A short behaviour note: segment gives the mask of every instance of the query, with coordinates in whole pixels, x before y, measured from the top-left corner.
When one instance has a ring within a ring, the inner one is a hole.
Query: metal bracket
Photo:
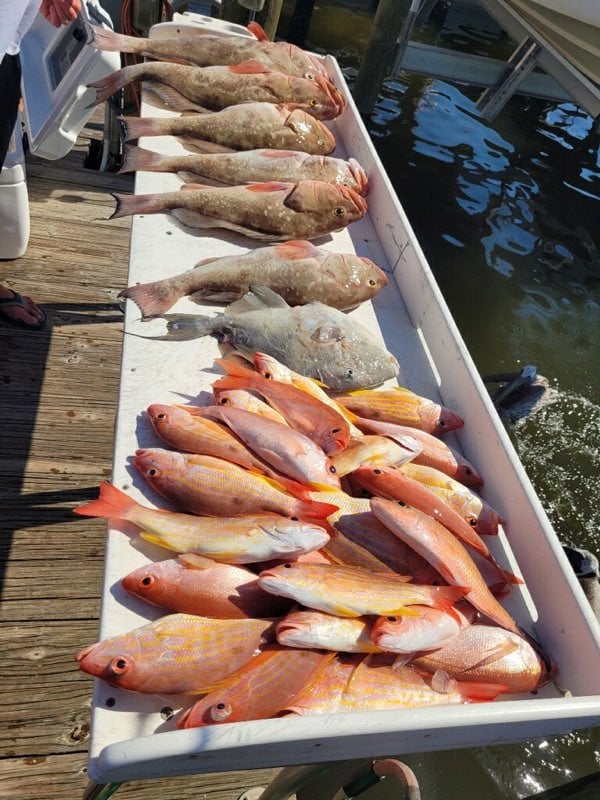
[[[526,78],[536,65],[538,55],[542,48],[531,38],[527,37],[512,54],[507,62],[508,71],[499,85],[485,90],[477,101],[476,106],[486,119],[492,121],[504,107],[508,101],[517,90],[520,83]]]

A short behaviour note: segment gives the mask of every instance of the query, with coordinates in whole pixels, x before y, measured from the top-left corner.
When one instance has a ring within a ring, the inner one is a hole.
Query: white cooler
[[[56,160],[68,154],[74,145],[78,135],[95,110],[87,108],[96,93],[86,88],[88,84],[101,78],[120,68],[120,53],[101,52],[86,44],[87,36],[84,25],[87,21],[106,27],[112,27],[110,16],[93,0],[86,1],[77,20],[67,26],[55,28],[41,15],[37,16],[21,47],[22,91],[24,102],[23,124],[27,133],[30,151],[41,158]],[[17,258],[25,253],[29,236],[29,212],[22,138],[22,125],[19,117],[15,130],[14,140],[0,175],[0,260]]]

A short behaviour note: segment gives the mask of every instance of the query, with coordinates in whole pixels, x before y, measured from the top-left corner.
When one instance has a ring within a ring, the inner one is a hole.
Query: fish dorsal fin
[[[243,313],[249,311],[266,309],[267,308],[289,308],[289,306],[282,297],[268,287],[258,284],[251,284],[248,292],[239,299],[230,304],[225,310],[227,314],[234,313]]]
[[[216,562],[212,559],[206,557],[195,553],[185,553],[177,556],[178,562],[187,569],[206,570],[215,566]]]
[[[320,251],[311,242],[304,240],[294,240],[276,245],[276,251],[278,256],[290,260],[299,260],[318,256]]]
[[[225,312],[227,315],[234,314],[240,314],[252,311],[262,310],[267,307],[253,291],[246,292],[246,294],[234,301],[226,307]]]
[[[247,30],[255,36],[258,41],[270,41],[268,35],[262,26],[254,20],[247,24]]]
[[[262,73],[265,74],[273,72],[269,67],[255,59],[249,59],[240,63],[240,64],[229,67],[229,71],[238,74],[258,74]]]
[[[257,193],[267,193],[288,190],[295,184],[278,181],[270,181],[266,182],[262,182],[248,185],[245,188],[249,191]]]
[[[449,694],[455,691],[457,687],[457,683],[455,679],[450,676],[444,669],[437,669],[431,678],[430,686],[435,692],[443,694]]]

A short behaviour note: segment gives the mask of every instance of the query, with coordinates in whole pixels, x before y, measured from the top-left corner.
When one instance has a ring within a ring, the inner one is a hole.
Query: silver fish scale
[[[197,318],[199,336],[203,335],[202,330],[223,337],[248,356],[258,351],[267,353],[303,375],[320,380],[333,390],[348,390],[376,386],[397,375],[399,367],[395,357],[381,346],[364,327],[341,312],[319,303],[291,308],[272,308],[233,315],[225,314],[216,318]]]

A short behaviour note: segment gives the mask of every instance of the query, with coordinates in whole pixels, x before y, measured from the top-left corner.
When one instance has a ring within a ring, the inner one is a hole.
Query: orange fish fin
[[[177,560],[186,568],[200,570],[204,570],[212,568],[216,564],[215,560],[209,558],[195,553],[185,553],[177,556]]]
[[[414,609],[409,606],[401,606],[398,608],[386,610],[385,616],[405,616],[416,617],[420,616],[422,612]]]
[[[457,689],[457,681],[452,677],[443,669],[438,669],[432,674],[430,682],[431,688],[438,693],[449,694]]]
[[[312,502],[312,498],[310,494],[311,486],[305,485],[292,479],[279,475],[275,480],[290,494],[300,499]]]
[[[286,190],[290,188],[290,183],[286,183],[277,181],[270,181],[268,182],[264,182],[251,184],[245,187],[249,191],[260,193],[263,192],[265,193]]]
[[[311,242],[304,240],[294,240],[276,245],[275,249],[278,255],[283,258],[290,260],[298,260],[315,257],[319,254],[319,250]]]
[[[262,26],[254,20],[247,24],[247,30],[255,36],[258,41],[270,41],[268,35]]]
[[[460,624],[461,620],[457,612],[454,607],[454,603],[471,591],[471,587],[457,586],[444,586],[438,587],[433,599],[432,606],[437,609],[443,611],[453,617]]]
[[[125,519],[128,512],[139,504],[138,503],[116,487],[107,482],[102,482],[99,487],[100,495],[98,499],[89,503],[73,509],[74,513],[84,516],[101,517],[120,519]]]
[[[163,539],[157,534],[142,530],[139,533],[140,538],[151,543],[165,548],[169,550],[175,550],[175,548],[163,541]]]
[[[313,518],[317,520],[324,520],[339,510],[338,506],[328,503],[324,503],[311,501],[307,503],[301,513],[301,518]]]
[[[504,598],[510,594],[510,588],[505,581],[501,581],[488,587],[490,591],[496,599],[500,600]]]
[[[189,406],[177,404],[173,404],[175,407],[185,411],[192,416],[202,416],[204,411],[204,407],[194,406]]]
[[[489,702],[495,699],[499,695],[509,691],[509,687],[503,684],[468,681],[457,681],[455,686],[465,701],[470,702]]]
[[[226,373],[229,376],[241,377],[255,379],[257,375],[256,371],[252,368],[243,366],[237,362],[232,361],[226,358],[218,358],[220,359],[215,359],[214,364],[222,368]],[[213,386],[217,386],[216,382]]]
[[[267,74],[273,72],[269,67],[255,59],[249,59],[240,63],[240,64],[228,67],[230,71],[236,74]]]

